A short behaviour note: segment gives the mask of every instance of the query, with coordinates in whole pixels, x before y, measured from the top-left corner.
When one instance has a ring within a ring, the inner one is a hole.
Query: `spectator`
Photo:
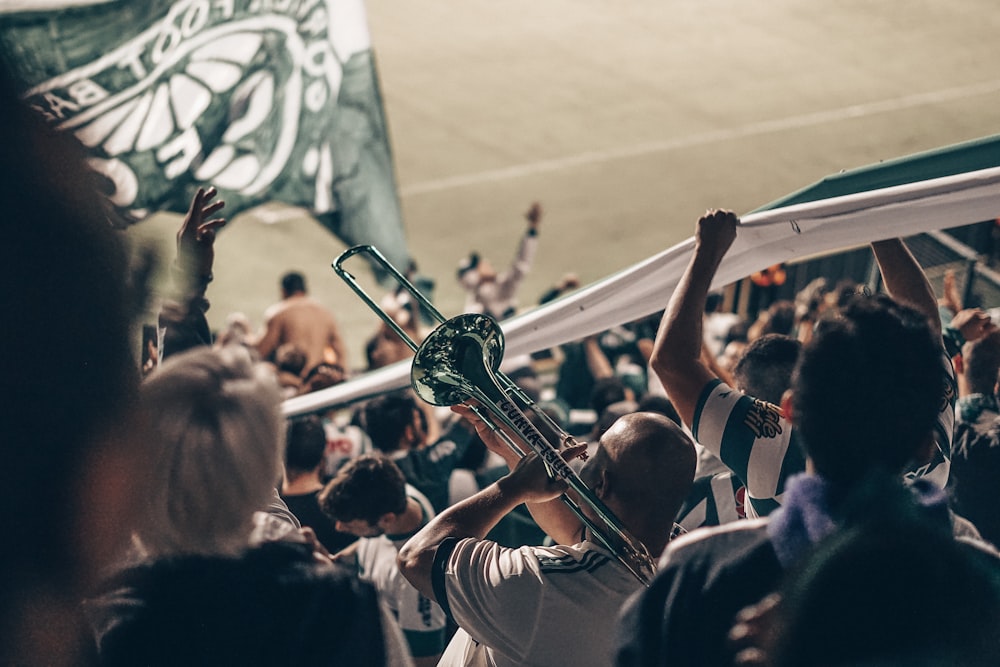
[[[450,614],[460,627],[442,658],[442,665],[608,665],[612,639],[606,621],[617,613],[623,600],[642,584],[584,529],[579,519],[556,500],[566,487],[549,479],[542,461],[532,453],[520,461],[486,425],[476,419],[476,429],[491,449],[505,456],[513,472],[471,498],[444,511],[405,545],[399,555],[400,570],[423,594],[434,597]],[[671,532],[672,519],[694,476],[693,444],[673,422],[655,413],[634,413],[622,418],[601,439],[599,451],[586,462],[580,476],[634,537],[655,556],[662,551]],[[508,549],[483,538],[499,519],[525,501],[557,546]],[[578,455],[583,446],[565,451],[564,459]],[[456,406],[455,410],[472,418],[470,409]]]
[[[283,398],[290,398],[300,393],[303,385],[302,374],[305,368],[306,358],[304,350],[295,343],[287,343],[277,347],[274,364],[279,385],[282,389]]]
[[[693,532],[670,545],[653,586],[628,602],[621,619],[616,665],[728,665],[733,660],[725,641],[736,612],[777,589],[784,571],[799,561],[811,546],[837,530],[844,516],[846,497],[875,474],[902,484],[902,473],[912,461],[929,462],[936,447],[933,436],[947,402],[947,363],[943,364],[939,326],[928,317],[936,313],[936,302],[921,269],[901,241],[891,240],[872,244],[889,293],[918,307],[903,306],[887,297],[857,298],[816,331],[799,358],[792,389],[784,398],[776,421],[762,418],[754,422],[759,429],[784,430],[792,418],[808,459],[807,473],[789,480],[781,509],[766,519]],[[691,294],[701,294],[736,234],[736,216],[722,211],[708,213],[699,222],[696,254],[666,313],[676,323],[689,308],[700,322],[700,298],[690,299]],[[946,530],[953,529],[942,492],[925,478],[912,483],[911,492],[919,498],[928,521],[940,521]],[[661,343],[698,347],[700,331],[674,331],[669,320]],[[682,369],[668,367],[663,356],[657,366],[669,388],[681,388],[673,375]],[[694,412],[690,394],[676,392],[680,414],[688,421]]]
[[[78,602],[128,536],[135,504],[144,482],[144,462],[134,455],[133,402],[139,380],[139,369],[129,330],[142,308],[146,289],[141,283],[130,286],[125,238],[112,228],[107,201],[100,196],[101,178],[86,166],[83,150],[71,133],[52,130],[17,97],[19,87],[4,60],[0,62],[0,205],[4,216],[4,240],[0,247],[0,306],[6,317],[0,333],[0,392],[5,400],[0,416],[0,501],[8,509],[0,525],[4,537],[0,554],[0,665],[74,666],[93,662],[93,644]]]
[[[370,437],[374,448],[384,453],[402,470],[406,480],[427,497],[435,509],[448,507],[448,487],[451,474],[459,461],[463,458],[472,438],[471,430],[460,421],[456,421],[442,437],[432,443],[427,442],[428,416],[407,391],[384,395],[372,400],[363,409],[363,427]]]
[[[407,641],[411,656],[419,667],[437,665],[446,640],[446,618],[441,608],[428,597],[424,596],[402,577],[396,563],[398,549],[435,515],[426,497],[407,483],[398,467],[382,454],[365,454],[346,464],[323,490],[320,496],[322,510],[341,532],[352,534],[361,539],[336,557],[341,562],[354,566],[362,579],[372,582],[396,619]]]
[[[985,319],[987,335],[964,344],[962,356],[956,357],[960,395],[956,407],[956,421],[952,457],[952,468],[948,483],[948,490],[955,511],[973,522],[984,537],[995,545],[1000,545],[1000,513],[995,502],[997,482],[1000,477],[1000,408],[996,393],[998,373],[1000,369],[1000,333]],[[966,311],[960,311],[952,323],[959,323]]]
[[[320,509],[319,496],[324,486],[320,476],[327,444],[327,439],[323,421],[314,414],[292,420],[287,427],[287,446],[285,452],[285,471],[281,494],[281,498],[304,526],[311,528],[322,546],[330,553],[337,553],[354,542],[356,538],[350,534],[337,531],[335,525]]]
[[[995,635],[1000,623],[1000,572],[995,555],[967,543],[950,539],[948,533],[921,517],[905,497],[880,497],[869,488],[851,501],[855,506],[851,523],[819,544],[816,552],[792,572],[781,588],[781,593],[740,614],[740,621],[730,636],[739,641],[740,656],[754,659],[740,664],[767,664],[775,667],[873,665],[950,665],[966,667],[984,667],[1000,664],[1000,644]]]
[[[255,514],[268,506],[280,468],[283,437],[279,390],[272,374],[264,365],[255,365],[244,348],[229,346],[218,351],[204,346],[170,358],[143,384],[141,396],[143,415],[149,428],[142,442],[142,455],[154,473],[148,478],[136,533],[143,560],[110,577],[102,595],[89,603],[104,665],[237,663],[246,665],[328,663],[364,665],[407,662],[390,621],[383,617],[374,591],[328,561],[318,562],[313,546],[288,529],[286,540],[258,542],[251,538],[257,527]]]
[[[498,273],[489,260],[474,252],[460,263],[457,276],[459,282],[467,294],[465,312],[486,314],[498,320],[502,320],[514,314],[517,306],[517,292],[525,276],[531,268],[537,249],[538,228],[542,217],[542,209],[540,203],[534,202],[525,215],[529,226],[522,238],[516,255],[507,271]]]
[[[289,272],[282,277],[281,284],[282,301],[269,307],[264,315],[265,325],[257,344],[257,349],[263,359],[270,360],[279,346],[285,343],[295,343],[303,349],[307,358],[305,367],[310,369],[322,361],[339,364],[347,369],[346,347],[335,318],[327,308],[308,295],[304,276],[297,272]]]
[[[717,211],[705,215],[698,222],[695,252],[679,285],[672,295],[656,343],[652,364],[684,422],[690,427],[697,441],[721,460],[742,482],[746,489],[745,509],[748,517],[764,516],[781,504],[785,483],[790,476],[804,469],[803,451],[796,444],[797,430],[777,405],[730,387],[702,360],[701,326],[704,300],[716,271],[726,252],[735,239],[736,217],[730,213]],[[911,477],[929,476],[942,489],[947,479],[952,428],[954,391],[950,364],[942,347],[940,364],[949,370],[935,430],[936,445],[933,459],[915,465],[906,473]],[[887,286],[895,285],[900,298],[914,304],[931,322],[935,335],[941,335],[936,299],[920,266],[910,262],[894,262],[889,265],[890,275],[882,274]],[[902,271],[901,275],[890,274],[896,270]],[[749,378],[759,373],[746,373]]]

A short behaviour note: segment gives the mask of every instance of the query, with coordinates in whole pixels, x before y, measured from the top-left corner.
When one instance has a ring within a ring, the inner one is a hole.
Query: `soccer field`
[[[690,237],[696,217],[708,207],[728,207],[743,213],[837,171],[1000,132],[1000,6],[993,0],[920,1],[816,0],[640,0],[618,3],[594,0],[436,2],[368,0],[369,22],[382,85],[410,250],[424,272],[437,280],[437,303],[446,316],[459,313],[463,299],[453,275],[458,260],[474,248],[503,266],[513,254],[529,203],[539,199],[545,209],[538,260],[522,291],[522,305],[529,305],[566,271],[577,272],[587,284]],[[264,308],[278,298],[277,278],[289,268],[305,272],[312,292],[340,315],[356,365],[361,363],[363,341],[375,327],[374,317],[328,268],[345,245],[299,211],[276,206],[239,216],[219,238],[215,282],[210,289],[212,325],[219,326],[230,311],[243,311],[258,325]],[[136,229],[137,235],[169,238],[177,223],[175,216],[160,216]]]

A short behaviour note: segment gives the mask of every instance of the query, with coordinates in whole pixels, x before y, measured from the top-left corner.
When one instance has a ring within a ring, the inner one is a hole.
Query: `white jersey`
[[[372,538],[363,538],[358,541],[357,562],[360,577],[374,584],[382,600],[394,616],[414,657],[421,657],[439,655],[443,649],[446,635],[446,616],[438,604],[424,596],[407,581],[399,571],[396,561],[399,548],[411,535],[384,535]],[[407,496],[416,500],[422,507],[424,515],[420,528],[433,517],[433,511],[428,500],[414,488],[406,485]]]
[[[444,555],[439,545],[439,556],[435,563],[435,595],[460,627],[442,657],[439,667],[478,666],[504,667],[525,666],[606,666],[612,663],[614,622],[624,601],[642,585],[603,547],[588,541],[572,546],[505,548],[493,542],[471,539],[451,541]]]

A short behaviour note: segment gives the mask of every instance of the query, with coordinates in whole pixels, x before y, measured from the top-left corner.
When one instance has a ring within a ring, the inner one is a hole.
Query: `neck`
[[[290,469],[286,471],[286,475],[282,485],[282,492],[287,495],[299,495],[308,493],[324,488],[319,478],[319,473],[318,469],[310,471],[302,471]]]
[[[419,503],[412,498],[408,497],[406,510],[401,514],[397,515],[393,522],[389,525],[385,527],[385,532],[390,535],[401,535],[411,533],[415,531],[421,526],[423,519],[423,511]]]

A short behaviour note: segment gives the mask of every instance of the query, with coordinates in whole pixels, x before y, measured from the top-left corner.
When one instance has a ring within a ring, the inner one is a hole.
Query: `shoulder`
[[[734,521],[720,526],[697,529],[683,535],[670,542],[660,561],[661,569],[685,561],[709,558],[728,558],[737,559],[748,551],[770,545],[766,529],[769,521],[765,518]]]

